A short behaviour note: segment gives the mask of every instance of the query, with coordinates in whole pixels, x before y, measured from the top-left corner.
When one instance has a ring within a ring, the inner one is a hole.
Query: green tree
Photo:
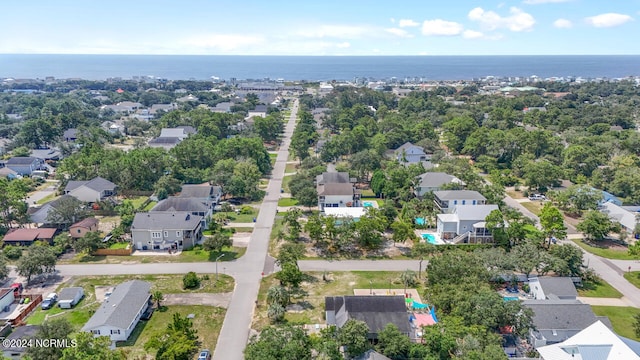
[[[564,224],[564,219],[560,211],[554,206],[550,203],[546,202],[543,206],[539,215],[542,231],[546,238],[549,239],[549,245],[551,242],[552,238],[561,239],[566,238],[566,227]]]
[[[153,336],[144,344],[145,351],[149,352],[153,349],[156,349],[156,359],[161,360],[190,360],[197,350],[198,340],[197,330],[194,329],[192,321],[186,317],[181,316],[179,313],[174,313],[172,320],[167,326],[164,331]]]
[[[33,338],[40,339],[52,339],[61,340],[68,339],[70,343],[70,335],[73,331],[73,328],[67,320],[63,318],[58,318],[56,319],[47,320],[39,326],[40,327]],[[64,348],[53,346],[48,347],[42,346],[26,347],[26,355],[31,357],[32,359],[55,360],[62,358]]]
[[[294,288],[298,288],[301,282],[303,281],[304,275],[299,269],[296,263],[289,262],[282,264],[282,268],[276,275],[276,279],[278,279],[282,286],[289,286]]]
[[[75,247],[76,252],[80,253],[91,254],[97,250],[103,247],[102,237],[101,233],[97,232],[88,232],[82,237],[75,240],[74,249]]]
[[[608,215],[596,210],[590,210],[585,215],[583,221],[578,224],[576,228],[587,236],[590,240],[600,240],[605,238],[610,232],[617,231],[620,229],[619,223],[612,221]]]
[[[164,296],[162,292],[158,290],[157,290],[152,293],[152,300],[156,302],[156,308],[160,309],[161,307],[161,303],[164,299]]]
[[[282,244],[278,252],[278,255],[276,261],[280,265],[287,263],[297,263],[298,260],[304,256],[306,250],[304,244],[300,243],[294,243],[289,242]]]
[[[346,348],[345,351],[346,355],[350,357],[355,357],[360,355],[370,348],[370,345],[368,341],[368,336],[369,330],[367,325],[365,322],[357,320],[349,319],[338,331],[338,342]]]
[[[318,201],[318,196],[317,191],[315,187],[307,187],[299,190],[296,194],[295,199],[298,200],[298,204],[302,206],[311,207],[317,205]]]
[[[289,305],[290,299],[290,295],[286,288],[279,286],[271,286],[267,292],[267,302],[269,305],[273,304],[277,304],[285,308]]]
[[[245,349],[244,354],[246,360],[311,360],[311,342],[308,336],[301,328],[288,325],[275,327],[271,326],[266,328],[261,332],[259,336],[253,336]]]
[[[182,182],[171,175],[164,175],[160,177],[154,186],[154,190],[159,200],[165,199],[169,195],[173,195],[180,191],[181,189]],[[165,194],[161,198],[159,193]]]
[[[0,280],[5,280],[10,273],[10,270],[7,265],[7,259],[4,254],[0,254]]]
[[[183,276],[183,288],[186,289],[194,289],[199,287],[200,285],[200,280],[195,272],[189,272]]]
[[[270,319],[272,323],[276,323],[280,322],[285,319],[284,318],[286,311],[286,309],[281,305],[277,303],[273,303],[268,305],[267,312],[268,318]]]
[[[217,232],[210,236],[207,236],[203,243],[203,248],[208,251],[216,253],[220,253],[224,247],[228,247],[233,245],[233,242],[227,233]]]
[[[88,359],[103,360],[125,360],[126,358],[124,354],[120,349],[114,350],[110,350],[111,342],[109,336],[104,336],[94,337],[90,332],[78,332],[75,336],[76,346],[64,348],[62,355],[61,360],[84,360]]]
[[[378,342],[377,349],[379,352],[393,360],[403,360],[408,359],[411,343],[410,339],[404,334],[402,334],[394,324],[387,324],[384,328],[378,335]]]
[[[393,232],[392,240],[396,243],[402,243],[408,240],[413,240],[413,241],[417,240],[417,237],[411,226],[405,222],[401,221],[396,221],[391,224],[391,228]]]
[[[557,269],[556,271],[559,275],[564,276],[581,276],[583,271],[583,252],[578,248],[572,245],[568,244],[562,244],[560,245],[556,245],[551,247],[549,253],[556,258],[561,260],[566,266],[566,271],[561,271]]]
[[[26,255],[23,255],[18,261],[16,268],[18,274],[27,278],[27,285],[34,275],[40,275],[46,273],[51,273],[55,271],[56,259],[55,253],[52,247],[48,246],[36,246],[34,245],[29,248]]]
[[[55,201],[55,206],[52,206],[48,213],[45,221],[50,224],[53,224],[61,226],[66,229],[71,225],[87,216],[88,212],[84,204],[79,200],[71,196],[65,195]]]

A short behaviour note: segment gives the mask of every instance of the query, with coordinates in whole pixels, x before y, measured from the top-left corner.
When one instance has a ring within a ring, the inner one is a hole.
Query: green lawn
[[[285,173],[290,173],[297,172],[297,164],[289,163],[287,163],[285,169]]]
[[[612,249],[604,247],[596,247],[586,243],[581,240],[574,239],[573,241],[583,249],[586,251],[599,256],[610,259],[623,260],[634,260],[639,258],[636,256],[629,255],[627,251]]]
[[[278,206],[284,207],[288,207],[297,205],[298,203],[298,201],[296,199],[292,198],[280,198],[278,201]]]
[[[632,272],[625,272],[624,274],[624,278],[637,287],[640,288],[640,271],[634,271]]]
[[[144,202],[148,200],[149,197],[147,196],[139,196],[137,197],[132,197],[125,200],[126,201],[130,202],[136,210],[140,208]]]
[[[58,198],[59,196],[58,197],[54,191],[53,193],[52,193],[37,201],[36,204],[37,204],[41,205],[54,200]]]
[[[282,188],[283,188],[285,192],[289,193],[290,192],[289,185],[290,182],[293,177],[292,175],[287,175],[289,176],[284,176],[282,182]]]
[[[253,218],[256,218],[258,215],[258,210],[254,208],[251,213],[247,214],[238,214],[234,211],[230,212],[219,212],[216,214],[222,214],[227,217],[231,221],[229,222],[240,223],[253,223]],[[218,215],[221,216],[223,215]]]
[[[616,333],[621,336],[636,340],[640,340],[635,334],[633,327],[633,318],[636,314],[640,313],[640,309],[631,307],[600,306],[592,306],[594,313],[598,316],[607,316],[610,320]]]
[[[279,232],[284,229],[284,226],[282,216],[276,216],[272,229],[270,236],[269,251],[268,251],[270,255],[275,256],[276,256],[276,248],[278,244],[276,239]]]
[[[196,330],[200,341],[199,346],[200,349],[208,349],[212,352],[214,351],[226,312],[223,308],[199,305],[174,305],[163,307],[160,311],[155,311],[151,318],[147,321],[140,321],[134,330],[127,342],[118,343],[117,347],[125,351],[127,359],[145,359],[150,354],[156,355],[154,350],[146,351],[144,345],[155,333],[163,331],[172,320],[173,314],[178,313],[185,317],[190,314],[195,315],[191,320]]]
[[[273,153],[269,153],[270,161],[272,166],[274,166],[277,158],[277,154]]]
[[[528,202],[524,202],[520,203],[521,205],[533,213],[533,214],[538,215],[540,214],[542,206],[542,202],[540,201],[530,201]]]
[[[402,295],[403,287],[400,280],[401,272],[375,271],[371,272],[354,271],[356,272],[326,272],[327,281],[323,281],[323,272],[312,272],[306,273],[308,280],[300,286],[307,295],[292,298],[292,303],[298,303],[307,309],[299,313],[287,312],[285,316],[286,321],[293,324],[319,324],[324,323],[324,302],[325,296],[338,295],[353,295],[353,289],[377,289],[384,294],[388,289]],[[261,329],[269,324],[267,313],[266,294],[269,288],[278,283],[274,275],[263,277],[258,296],[258,308],[254,315],[252,328]],[[418,287],[418,292],[422,292],[422,288]]]
[[[154,201],[150,201],[142,210],[143,211],[148,211],[152,209],[152,208],[158,203]]]
[[[125,242],[116,242],[109,246],[109,249],[126,249],[129,245],[129,243]]]
[[[27,325],[41,325],[46,319],[63,318],[67,319],[71,324],[75,330],[79,330],[88,320],[99,306],[99,304],[95,300],[95,295],[91,294],[87,295],[72,309],[62,309],[56,306],[55,306],[48,310],[43,310],[38,306],[30,316],[26,320]]]
[[[371,197],[375,197],[375,193],[370,189],[365,189],[363,190],[362,191],[362,198]]]
[[[203,250],[186,250],[177,256],[146,255],[134,256],[100,256],[78,255],[72,259],[68,260],[59,260],[57,264],[70,264],[85,263],[108,264],[133,263],[157,263],[180,262],[203,262],[214,261],[221,253],[213,253]],[[246,251],[246,247],[225,247],[222,251],[223,256],[220,261],[231,261],[240,258]]]
[[[623,295],[609,284],[603,280],[598,281],[600,282],[583,282],[583,287],[578,289],[579,296],[584,297],[612,298],[621,298]]]
[[[114,286],[123,282],[136,279],[146,281],[151,283],[151,292],[158,290],[165,294],[180,293],[216,293],[229,292],[233,291],[234,285],[233,277],[219,273],[219,281],[215,282],[215,275],[209,274],[209,280],[203,279],[200,288],[192,290],[184,290],[182,287],[182,281],[183,275],[179,274],[169,274],[165,275],[127,275],[105,276],[88,276],[80,278],[74,281],[74,286],[82,286],[85,290],[85,294],[95,294],[95,286]],[[212,268],[206,270],[214,271],[213,265]],[[203,274],[198,274],[201,278]],[[219,269],[221,273],[223,269]]]

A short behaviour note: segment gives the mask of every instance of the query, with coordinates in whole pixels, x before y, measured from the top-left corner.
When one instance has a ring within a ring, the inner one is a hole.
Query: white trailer
[[[71,287],[62,289],[59,295],[58,305],[60,308],[69,309],[74,307],[84,296],[84,291],[82,287]]]

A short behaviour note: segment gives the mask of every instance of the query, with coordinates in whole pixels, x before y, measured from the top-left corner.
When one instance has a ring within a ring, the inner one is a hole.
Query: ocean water
[[[168,79],[186,79],[207,80],[213,76],[226,80],[231,78],[242,79],[273,79],[318,81],[339,80],[351,80],[355,78],[386,79],[394,77],[400,80],[407,78],[421,78],[425,80],[467,80],[489,76],[504,77],[526,77],[534,75],[544,78],[551,77],[617,78],[640,75],[640,56],[634,55],[620,56],[616,55],[606,56],[317,56],[182,56],[140,55],[17,55],[0,54],[0,78],[43,78],[50,76],[61,79],[80,78],[91,80],[101,80],[113,77],[131,78],[135,76],[151,76]]]

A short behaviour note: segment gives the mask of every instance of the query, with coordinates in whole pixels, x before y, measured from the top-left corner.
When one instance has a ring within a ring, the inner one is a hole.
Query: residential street
[[[33,206],[40,200],[56,192],[57,187],[59,183],[56,181],[46,181],[49,186],[42,190],[38,190],[34,192],[28,197],[24,200],[29,206]]]

